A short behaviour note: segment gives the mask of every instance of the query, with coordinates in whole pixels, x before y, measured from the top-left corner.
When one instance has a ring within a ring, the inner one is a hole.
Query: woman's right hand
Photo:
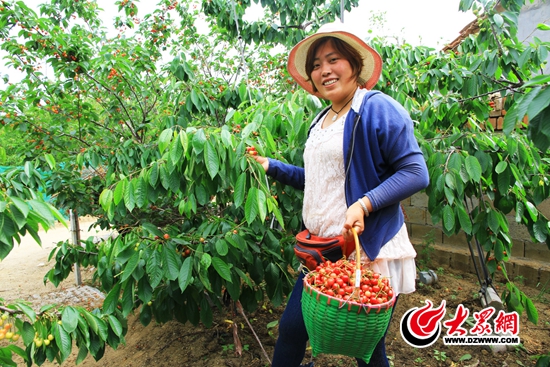
[[[261,156],[259,156],[257,152],[253,146],[249,146],[251,147],[247,147],[247,154],[248,154],[257,162],[263,167],[265,173],[267,171],[269,167],[269,162],[268,158]]]

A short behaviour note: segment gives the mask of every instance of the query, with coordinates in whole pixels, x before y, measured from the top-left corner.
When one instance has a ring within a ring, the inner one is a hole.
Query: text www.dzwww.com
[[[493,336],[460,337],[446,336],[442,338],[445,345],[515,345],[520,344],[520,338],[516,336],[497,337]]]

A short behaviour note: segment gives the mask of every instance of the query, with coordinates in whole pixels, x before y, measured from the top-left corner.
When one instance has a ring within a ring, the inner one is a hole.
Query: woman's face
[[[357,87],[357,83],[350,64],[333,46],[332,41],[328,41],[321,46],[315,53],[313,70],[311,74],[311,80],[323,98],[329,100],[334,104],[338,104],[348,100]]]

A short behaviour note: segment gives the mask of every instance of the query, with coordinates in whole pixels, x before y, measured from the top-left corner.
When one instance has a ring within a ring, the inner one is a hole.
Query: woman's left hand
[[[346,214],[346,219],[343,227],[342,234],[346,241],[353,240],[353,235],[351,229],[353,226],[358,235],[359,235],[363,232],[364,228],[364,212],[362,208],[359,203],[356,202],[347,209]]]

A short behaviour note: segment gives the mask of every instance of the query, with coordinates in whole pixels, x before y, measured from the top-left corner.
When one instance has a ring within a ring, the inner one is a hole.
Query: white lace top
[[[344,125],[346,113],[336,121],[326,128],[322,128],[324,117],[313,127],[307,140],[304,152],[305,184],[303,207],[303,218],[305,226],[312,233],[322,237],[332,237],[340,235],[345,221],[345,215],[347,208],[344,188],[345,176],[343,150],[343,139]]]
[[[341,235],[347,209],[345,197],[345,175],[343,149],[343,136],[346,113],[326,128],[322,128],[324,117],[321,117],[317,123],[312,129],[306,143],[304,153],[305,186],[302,213],[304,224],[310,232],[321,237],[333,237]],[[416,267],[414,259],[416,252],[409,239],[405,223],[400,231],[387,243],[383,246],[377,258],[373,261],[369,260],[363,250],[361,254],[362,263],[382,275],[390,278],[390,283],[396,294],[415,292]],[[366,90],[358,88],[351,107],[358,110]],[[355,259],[355,251],[350,255],[350,259]]]

